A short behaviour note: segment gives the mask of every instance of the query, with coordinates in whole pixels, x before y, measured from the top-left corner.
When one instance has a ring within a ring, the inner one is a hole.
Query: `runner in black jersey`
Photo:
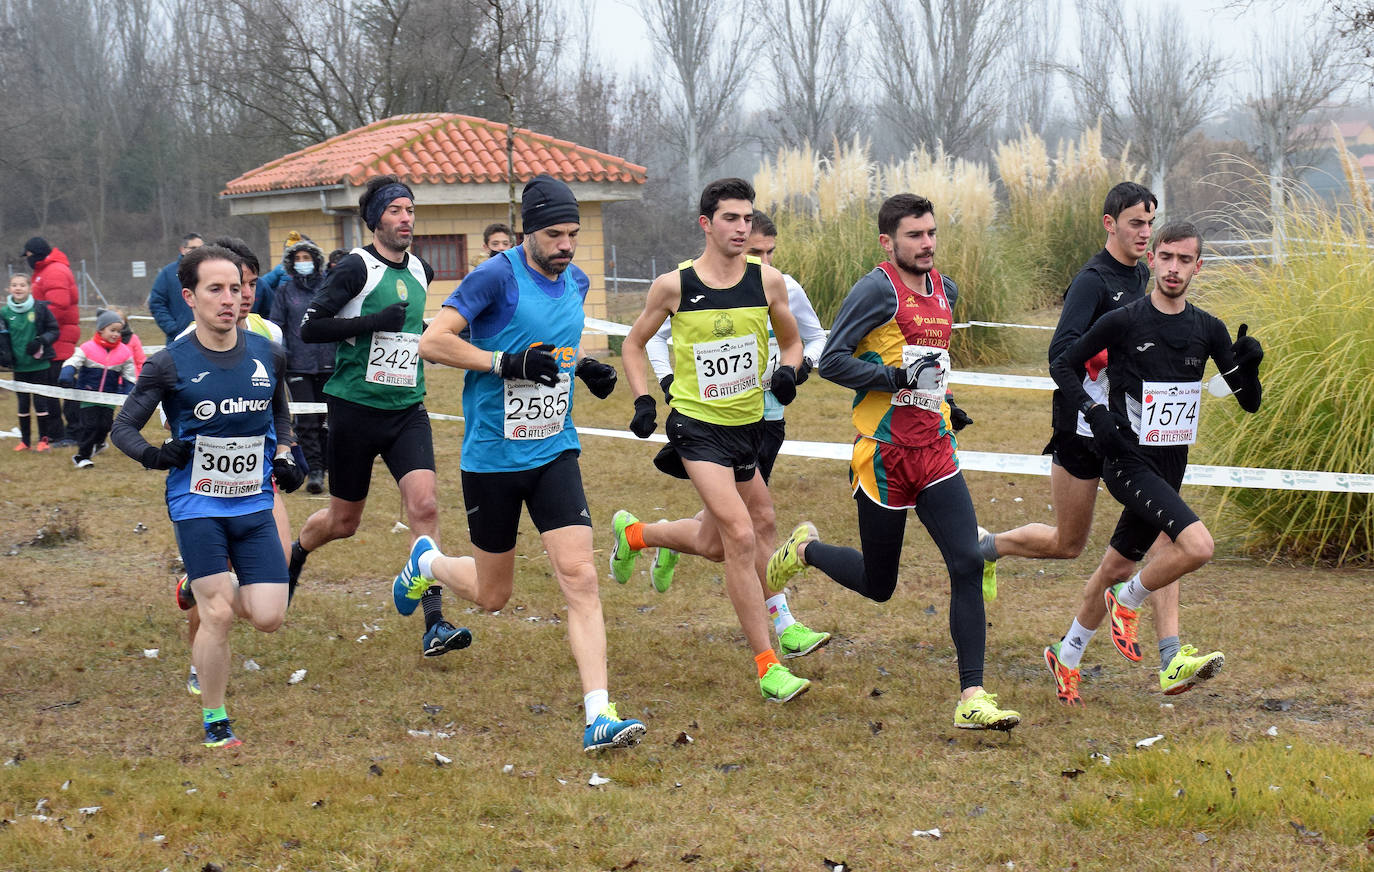
[[[375,459],[380,456],[397,483],[413,537],[427,536],[439,542],[435,463],[419,349],[427,287],[434,274],[432,268],[407,250],[413,240],[414,206],[412,190],[392,174],[370,178],[359,200],[359,212],[373,235],[373,244],[352,251],[332,270],[305,313],[300,336],[306,342],[338,342],[334,372],[325,386],[329,425],[327,449],[330,498],[328,507],[311,515],[301,529],[289,562],[292,589],[310,552],[332,540],[352,537],[362,519]],[[440,587],[434,586],[422,598],[426,627],[422,642],[423,656],[437,656],[470,645],[471,633],[442,619]]]
[[[1151,295],[1105,315],[1051,364],[1051,373],[1069,403],[1084,413],[1104,460],[1103,478],[1109,491],[1124,507],[1106,554],[1087,584],[1076,622],[1091,632],[1108,615],[1114,643],[1131,660],[1141,659],[1136,636],[1137,609],[1152,592],[1173,586],[1182,576],[1208,563],[1215,547],[1210,533],[1178,493],[1187,464],[1188,445],[1196,441],[1203,372],[1208,358],[1214,361],[1244,410],[1255,413],[1262,399],[1258,368],[1264,352],[1243,323],[1233,344],[1222,321],[1184,300],[1190,282],[1201,266],[1201,235],[1188,222],[1171,222],[1158,232],[1149,259],[1156,275]],[[1225,659],[1219,651],[1198,657],[1195,647],[1186,644],[1160,672],[1160,687],[1167,694],[1181,693],[1219,673]],[[1098,402],[1084,388],[1079,373],[1084,364],[1105,349],[1113,371],[1107,403]],[[1062,642],[1045,650],[1053,672]],[[1137,573],[1134,569],[1149,549],[1152,559]]]

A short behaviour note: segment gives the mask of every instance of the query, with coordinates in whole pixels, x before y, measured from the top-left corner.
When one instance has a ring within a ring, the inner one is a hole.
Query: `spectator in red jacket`
[[[35,299],[46,303],[59,324],[59,334],[54,346],[54,357],[51,375],[55,384],[63,362],[73,355],[80,338],[78,289],[67,256],[59,250],[54,248],[43,237],[32,237],[25,243],[23,254],[32,271],[32,292]],[[78,427],[81,413],[78,403],[67,399],[62,405],[68,431]],[[75,444],[69,437],[69,432],[56,445]]]

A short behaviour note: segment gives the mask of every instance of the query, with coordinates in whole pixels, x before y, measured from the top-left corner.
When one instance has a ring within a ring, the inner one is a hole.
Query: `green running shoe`
[[[613,543],[610,558],[610,568],[612,577],[620,584],[627,584],[633,573],[638,553],[630,548],[625,532],[628,526],[638,522],[637,518],[624,509],[615,512],[612,519],[613,531]]]
[[[658,547],[651,568],[651,577],[654,588],[659,593],[666,593],[673,581],[675,569],[680,557],[680,553],[665,547]]]
[[[996,695],[982,690],[966,700],[962,701],[957,705],[954,720],[955,726],[961,729],[992,730],[1009,731],[1020,723],[1020,715],[1017,711],[999,709],[996,704]]]
[[[984,559],[982,582],[983,595],[985,602],[991,602],[996,599],[997,593],[996,561],[991,561]],[[977,530],[980,549],[994,535],[980,525]]]
[[[790,659],[804,656],[825,645],[831,640],[831,633],[813,631],[799,622],[791,625],[779,635],[779,647],[784,659]]]
[[[1183,645],[1164,670],[1160,671],[1160,688],[1165,695],[1177,695],[1190,690],[1195,684],[1208,680],[1216,675],[1222,670],[1225,660],[1223,653],[1218,650],[1202,656],[1197,656],[1197,649],[1192,645]]]
[[[810,688],[810,681],[793,675],[788,668],[780,664],[771,664],[765,675],[758,681],[764,700],[776,702],[787,702],[805,693]]]
[[[766,580],[769,590],[775,593],[780,592],[792,578],[804,571],[805,565],[800,559],[799,550],[803,545],[819,539],[817,528],[811,522],[804,522],[793,530],[789,537],[774,553],[769,559],[766,569]]]

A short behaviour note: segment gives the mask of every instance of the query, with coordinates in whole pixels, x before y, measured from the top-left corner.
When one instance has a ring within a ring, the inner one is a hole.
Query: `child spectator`
[[[120,338],[124,323],[119,313],[107,310],[98,310],[95,334],[92,339],[80,345],[62,367],[58,384],[83,390],[123,394],[131,393],[135,380],[135,366],[132,351]],[[77,468],[88,468],[94,465],[92,458],[104,445],[113,421],[113,405],[82,401],[81,406],[81,424],[78,430],[78,450],[72,459]]]
[[[121,341],[129,346],[134,360],[136,375],[140,374],[145,363],[147,356],[140,337],[134,332],[126,313],[120,310],[111,310],[121,317],[124,325],[120,335]]]
[[[59,335],[59,324],[47,305],[32,296],[30,283],[27,275],[17,274],[10,278],[6,303],[0,310],[0,317],[13,353],[13,367],[16,382],[51,386],[50,361],[54,355],[53,346]],[[51,443],[61,438],[60,412],[55,398],[34,394],[17,392],[18,412],[21,440],[14,450],[48,451]],[[39,440],[36,445],[31,442],[33,417],[37,417]]]

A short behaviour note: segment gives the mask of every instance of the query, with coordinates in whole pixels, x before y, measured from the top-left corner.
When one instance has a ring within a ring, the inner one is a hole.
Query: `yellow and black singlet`
[[[754,423],[763,417],[764,403],[761,381],[768,349],[768,304],[763,285],[760,259],[749,255],[742,279],[730,288],[714,288],[705,284],[696,273],[691,260],[679,264],[681,297],[678,309],[671,319],[674,379],[671,386],[672,407],[683,415],[705,422],[729,426]]]

